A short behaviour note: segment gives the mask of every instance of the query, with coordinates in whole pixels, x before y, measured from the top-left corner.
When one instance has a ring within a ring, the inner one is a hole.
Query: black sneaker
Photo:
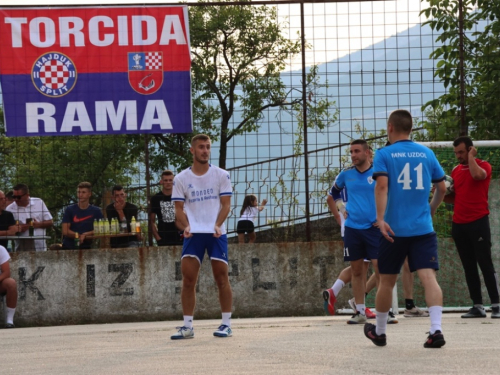
[[[486,313],[484,309],[482,308],[472,307],[467,313],[461,316],[461,318],[484,318],[486,317]]]
[[[500,318],[500,306],[495,306],[497,307],[492,307],[491,319],[492,318]]]
[[[444,337],[441,331],[437,330],[434,334],[429,334],[428,338],[424,344],[424,348],[439,348],[445,345],[446,341],[445,343]]]
[[[6,323],[5,328],[9,329],[14,328],[15,328],[15,325],[12,323]]]
[[[385,334],[379,335],[376,334],[376,327],[375,325],[370,323],[366,323],[364,326],[364,333],[366,337],[372,341],[375,345],[380,346],[385,346],[386,344],[386,336]]]

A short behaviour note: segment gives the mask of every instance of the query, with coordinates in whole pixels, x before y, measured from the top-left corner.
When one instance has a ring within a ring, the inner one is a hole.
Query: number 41
[[[397,182],[403,184],[403,190],[410,190],[412,189],[411,184],[413,181],[410,177],[410,163],[406,163],[403,169],[398,177]],[[414,188],[418,190],[422,190],[424,189],[422,172],[422,163],[421,163],[416,167],[414,169],[417,173],[417,181],[416,188]]]

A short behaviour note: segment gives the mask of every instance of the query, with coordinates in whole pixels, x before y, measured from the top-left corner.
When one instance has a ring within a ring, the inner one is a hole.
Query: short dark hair
[[[364,150],[369,149],[371,150],[371,148],[368,144],[366,140],[362,139],[357,139],[350,142],[350,145],[362,145]]]
[[[83,189],[81,188],[85,188],[91,191],[92,190],[92,186],[91,183],[87,182],[82,182],[78,184],[78,188]]]
[[[390,123],[395,127],[396,132],[401,133],[409,134],[411,132],[413,124],[413,119],[411,113],[408,111],[403,109],[393,110],[389,116],[388,123]]]
[[[467,136],[460,136],[453,141],[453,146],[456,147],[463,143],[465,144],[467,150],[471,147],[473,146],[473,142],[471,138]]]
[[[11,190],[9,191],[5,194],[6,198],[11,199],[13,199],[14,192],[12,191],[14,190]]]
[[[112,195],[114,195],[115,191],[119,191],[123,190],[123,186],[119,185],[114,185],[112,189]]]
[[[163,171],[161,176],[163,177],[164,176],[172,176],[175,174],[170,170],[165,170]]]
[[[21,184],[16,184],[13,188],[13,190],[20,191],[21,191],[25,194],[29,193],[29,189],[27,185],[25,184],[19,183]]]
[[[210,137],[208,135],[202,134],[198,134],[194,136],[191,141],[191,146],[197,141],[199,140],[204,141],[210,141]]]

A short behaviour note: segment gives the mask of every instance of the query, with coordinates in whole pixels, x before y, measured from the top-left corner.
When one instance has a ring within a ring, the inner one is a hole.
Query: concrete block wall
[[[181,277],[180,268],[181,247],[172,247],[152,248],[12,253],[11,271],[18,284],[19,295],[15,321],[18,326],[29,326],[182,319],[182,310],[180,300]],[[287,316],[323,314],[321,292],[325,288],[331,286],[336,276],[344,268],[342,242],[316,242],[312,243],[289,243],[230,245],[229,250],[230,281],[233,291],[233,317]],[[195,319],[220,317],[217,289],[211,273],[210,261],[205,257],[197,288],[197,303]],[[351,293],[344,293],[338,303],[345,306]]]

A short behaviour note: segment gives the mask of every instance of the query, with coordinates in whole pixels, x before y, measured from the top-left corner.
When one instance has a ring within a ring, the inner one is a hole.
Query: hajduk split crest
[[[40,56],[34,63],[32,69],[32,81],[36,89],[42,94],[49,97],[59,97],[68,94],[75,86],[77,78],[77,70],[72,60],[65,54],[58,52],[49,52]]]

